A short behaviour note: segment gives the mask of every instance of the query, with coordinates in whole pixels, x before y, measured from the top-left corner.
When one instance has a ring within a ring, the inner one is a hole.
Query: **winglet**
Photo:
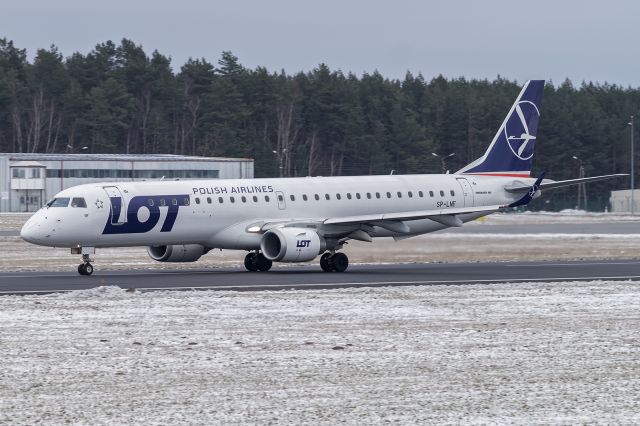
[[[517,207],[522,205],[526,205],[530,203],[538,191],[546,173],[547,172],[542,172],[535,182],[524,196],[518,200],[504,207]]]

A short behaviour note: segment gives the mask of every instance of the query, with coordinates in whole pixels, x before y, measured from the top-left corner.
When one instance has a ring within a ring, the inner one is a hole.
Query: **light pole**
[[[631,160],[630,164],[631,168],[630,186],[631,188],[631,212],[632,216],[635,212],[634,193],[634,171],[635,173],[634,166],[634,117],[632,114],[630,117],[630,122],[627,124],[630,126],[631,156]]]
[[[435,157],[440,158],[442,167],[442,174],[445,174],[447,169],[446,168],[446,159],[455,156],[455,153],[451,153],[445,156],[439,155],[437,153],[433,153],[432,151],[431,155]]]
[[[279,174],[280,177],[283,177],[283,162],[284,156],[286,152],[286,148],[285,148],[280,151],[274,150],[272,151],[276,156],[278,160]]]
[[[581,204],[581,199],[583,200],[585,212],[587,209],[587,201],[586,188],[584,183],[578,184],[578,189],[577,208],[579,208]],[[579,177],[580,179],[585,177],[584,167],[582,160],[578,157],[574,155],[572,158],[579,162]]]

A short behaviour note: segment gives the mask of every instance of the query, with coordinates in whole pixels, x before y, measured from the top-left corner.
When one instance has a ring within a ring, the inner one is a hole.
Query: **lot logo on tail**
[[[520,101],[516,106],[514,111],[509,118],[504,128],[504,135],[508,145],[513,154],[521,160],[528,160],[532,158],[534,154],[534,143],[536,136],[531,134],[530,129],[536,129],[540,114],[539,110],[533,102],[527,101]]]

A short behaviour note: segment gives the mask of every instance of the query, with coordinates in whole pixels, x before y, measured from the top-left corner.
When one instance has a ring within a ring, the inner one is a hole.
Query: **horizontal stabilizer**
[[[610,179],[628,176],[628,174],[613,174],[611,175],[606,175],[591,177],[567,180],[559,181],[547,181],[540,184],[539,189],[543,190],[575,185]],[[519,192],[531,190],[531,185],[527,185],[523,183],[517,183],[514,185],[510,185],[505,187],[506,192]]]

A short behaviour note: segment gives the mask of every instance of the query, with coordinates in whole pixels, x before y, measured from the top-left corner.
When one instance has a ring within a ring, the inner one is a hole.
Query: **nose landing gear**
[[[92,247],[75,247],[71,249],[71,254],[82,254],[82,262],[77,269],[79,274],[82,275],[89,276],[93,274],[94,269],[91,263],[90,254],[95,253],[95,249]]]
[[[345,253],[340,252],[334,253],[326,252],[321,256],[320,261],[320,265],[323,271],[328,272],[344,272],[348,268],[349,262],[348,258]]]

